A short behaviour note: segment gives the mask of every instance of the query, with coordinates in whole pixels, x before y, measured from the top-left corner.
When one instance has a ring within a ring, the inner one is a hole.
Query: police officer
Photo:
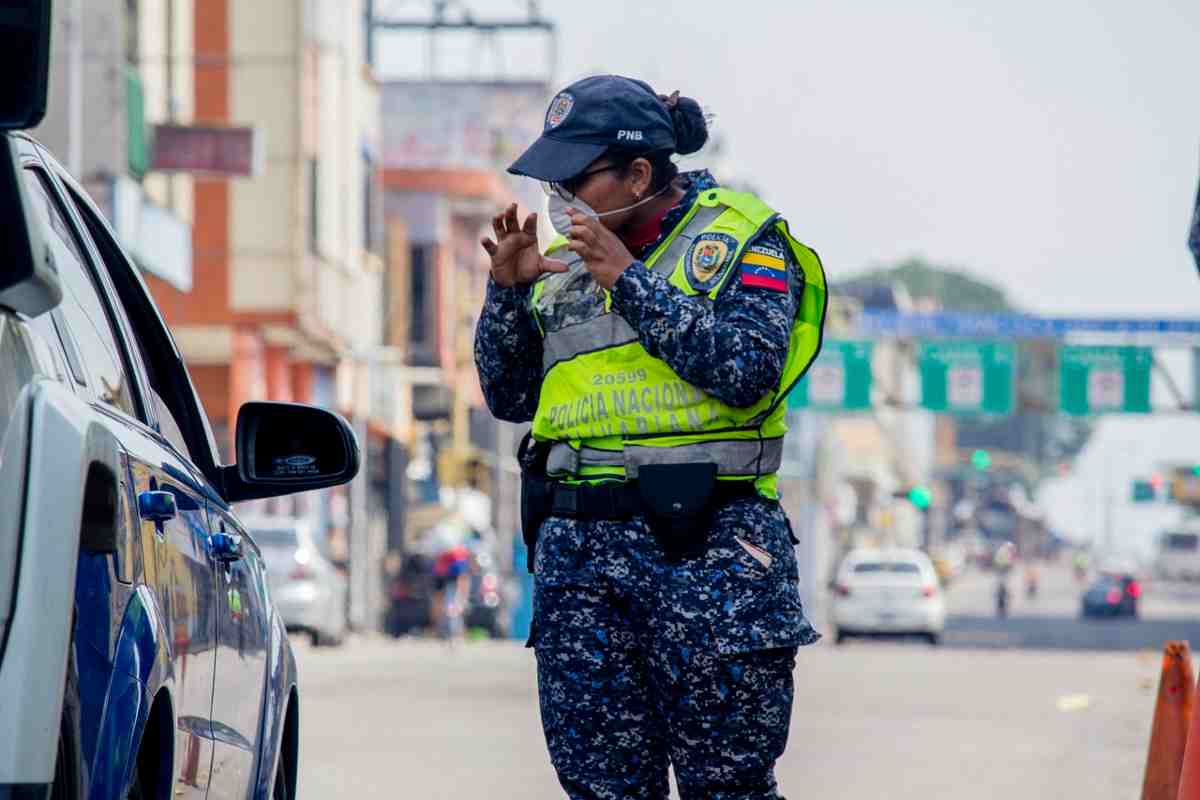
[[[514,204],[493,219],[495,238],[482,241],[491,259],[491,273],[474,352],[486,401],[497,418],[533,424],[522,449],[524,534],[534,542],[534,616],[530,644],[535,648],[542,719],[547,745],[561,784],[571,798],[666,798],[671,764],[683,799],[779,798],[774,769],[788,736],[796,649],[818,640],[800,605],[794,541],[775,488],[785,426],[785,399],[819,349],[825,306],[824,272],[815,253],[793,238],[782,218],[755,196],[722,188],[706,170],[679,174],[671,156],[699,151],[707,139],[706,119],[694,99],[658,95],[642,81],[607,75],[583,79],[553,97],[541,135],[509,170],[544,182],[557,238],[543,255],[537,248],[535,215],[519,219]]]

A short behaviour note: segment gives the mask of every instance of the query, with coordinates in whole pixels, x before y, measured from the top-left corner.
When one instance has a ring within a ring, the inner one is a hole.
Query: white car
[[[931,560],[922,551],[909,549],[853,550],[841,563],[832,591],[832,619],[835,630],[835,641],[840,644],[848,637],[863,635],[921,635],[934,645],[939,643],[944,629],[946,613],[944,596]]]
[[[260,549],[266,566],[269,589],[288,632],[308,634],[314,646],[341,644],[347,630],[347,579],[322,553],[316,542],[311,524],[308,520],[284,516],[244,517],[243,522]]]

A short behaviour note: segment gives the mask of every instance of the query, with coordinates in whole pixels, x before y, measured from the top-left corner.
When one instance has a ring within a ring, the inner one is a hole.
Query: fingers
[[[539,271],[542,273],[564,273],[568,271],[568,265],[564,262],[554,259],[542,258],[539,264]]]
[[[510,234],[521,230],[517,215],[517,203],[512,203],[506,210],[504,217],[505,231]]]
[[[537,217],[536,213],[531,213],[526,218],[522,228],[523,232],[528,235],[536,237],[537,233]]]
[[[603,227],[602,223],[595,217],[587,215],[573,209],[568,209],[569,214],[573,227],[582,227],[587,228],[595,232],[599,232]]]
[[[503,221],[504,217],[504,212],[501,212],[492,218],[492,227],[498,241],[504,238],[504,225]]]
[[[594,252],[593,245],[577,239],[570,239],[565,247],[579,256],[586,262],[593,260]]]
[[[487,252],[489,256],[495,256],[498,250],[498,245],[489,238],[483,238],[481,241],[482,248]]]
[[[597,232],[591,228],[580,224],[570,226],[565,237],[570,241],[582,241],[593,245],[597,240]]]

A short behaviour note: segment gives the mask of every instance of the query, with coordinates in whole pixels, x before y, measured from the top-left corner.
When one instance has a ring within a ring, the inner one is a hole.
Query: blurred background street
[[[828,639],[800,653],[790,747],[777,771],[788,796],[834,797],[855,800],[892,796],[901,785],[905,797],[1001,799],[1015,797],[1134,797],[1139,790],[1159,665],[1158,654],[1130,648],[1148,641],[1131,626],[1119,631],[1111,650],[1082,652],[1021,648],[1020,641],[1046,642],[1043,627],[1103,646],[1110,638],[1104,624],[1078,621],[1073,580],[1065,573],[1052,580],[1034,608],[1019,604],[1008,623],[980,631],[972,627],[988,615],[990,577],[973,574],[948,593],[953,613],[946,641],[973,647],[938,650],[921,643],[857,642],[837,648]],[[301,725],[302,783],[307,797],[429,797],[553,798],[561,796],[546,756],[539,723],[533,655],[516,643],[481,642],[450,648],[437,641],[368,638],[341,650],[301,648],[298,656],[306,703]],[[1198,623],[1170,596],[1151,602],[1147,593],[1146,618],[1168,622],[1158,633],[1193,630]]]
[[[238,510],[269,564],[272,596],[286,598],[302,676],[301,792],[305,798],[558,797],[537,718],[532,654],[520,647],[529,630],[533,590],[519,524],[516,446],[529,427],[497,421],[483,403],[472,347],[490,264],[478,241],[503,205],[543,212],[543,190],[504,169],[542,130],[549,98],[583,74],[621,72],[696,98],[713,119],[710,144],[679,164],[771,202],[825,261],[831,292],[822,354],[787,399],[789,428],[778,483],[799,543],[800,594],[826,641],[800,655],[792,744],[779,770],[789,797],[1134,798],[1144,760],[1160,649],[1167,638],[1200,643],[1200,316],[1187,226],[1196,208],[1200,4],[1008,3],[729,4],[702,0],[575,2],[348,0],[94,0],[55,3],[54,103],[36,134],[82,182],[133,255],[186,361],[223,464],[233,463],[237,409],[254,400],[312,403],[347,417],[363,450],[360,476],[345,487],[245,503]],[[873,639],[896,630],[941,643]]]

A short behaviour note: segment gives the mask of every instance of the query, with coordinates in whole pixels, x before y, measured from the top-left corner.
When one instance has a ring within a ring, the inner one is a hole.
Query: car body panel
[[[222,797],[240,796],[240,787],[253,785],[265,682],[267,675],[267,649],[270,625],[265,572],[259,550],[229,508],[209,504],[209,531],[241,536],[242,558],[217,565],[218,590],[216,603],[217,637],[217,685],[213,694],[214,753],[211,792]]]
[[[63,385],[41,380],[29,387],[30,441],[38,444],[29,452],[20,559],[0,673],[0,717],[6,730],[20,731],[21,736],[0,735],[0,784],[46,784],[52,779],[62,704],[62,680],[46,677],[65,675],[74,601],[84,476],[92,437],[101,435],[91,420],[90,409]],[[35,535],[48,531],[61,531],[61,536]],[[55,498],[53,503],[38,500],[46,497]]]
[[[0,428],[0,544],[16,553],[11,571],[0,570],[0,593],[8,598],[0,607],[0,663],[0,796],[43,792],[53,782],[65,693],[78,731],[77,766],[81,797],[124,798],[152,708],[168,715],[159,757],[172,760],[169,786],[154,787],[156,796],[214,798],[270,797],[286,719],[297,702],[295,661],[282,625],[271,603],[261,561],[251,542],[241,563],[218,568],[208,549],[214,523],[240,532],[239,522],[219,495],[220,473],[209,427],[178,351],[142,281],[124,253],[101,255],[92,230],[112,231],[76,183],[30,138],[13,134],[23,165],[43,170],[60,215],[81,243],[86,268],[109,315],[136,410],[136,419],[99,402],[78,371],[70,372],[72,332],[59,329],[54,310],[33,321],[0,309],[0,334],[16,330],[20,344],[35,344],[34,364]],[[116,476],[119,505],[115,552],[79,552],[84,486],[91,463],[103,464]],[[134,335],[148,335],[160,380],[167,380],[175,403],[168,412],[182,416],[191,452],[183,452],[161,433],[148,372]],[[176,517],[158,523],[141,519],[137,497],[148,490],[174,494]],[[233,615],[228,601],[232,589],[239,594],[238,614]]]

